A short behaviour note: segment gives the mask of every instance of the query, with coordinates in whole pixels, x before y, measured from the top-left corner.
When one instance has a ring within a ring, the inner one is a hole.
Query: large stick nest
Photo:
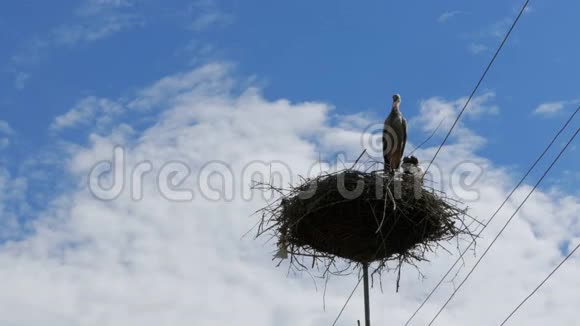
[[[387,266],[387,261],[398,261],[399,270],[403,262],[412,263],[424,260],[427,252],[460,235],[474,236],[465,222],[466,209],[460,208],[461,203],[451,199],[444,194],[424,185],[421,177],[408,174],[388,175],[378,172],[363,172],[350,169],[304,180],[300,185],[284,190],[267,184],[258,184],[257,188],[277,191],[280,195],[277,200],[260,210],[262,217],[257,236],[269,234],[277,239],[279,248],[288,252],[291,264],[302,270],[308,270],[306,259],[312,258],[311,268],[322,263],[326,273],[339,257],[351,264],[379,262],[376,271]]]

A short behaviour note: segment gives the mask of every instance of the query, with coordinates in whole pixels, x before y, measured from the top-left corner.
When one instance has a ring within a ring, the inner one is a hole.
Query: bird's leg
[[[391,170],[390,164],[387,157],[385,157],[384,160],[384,174],[388,174]]]

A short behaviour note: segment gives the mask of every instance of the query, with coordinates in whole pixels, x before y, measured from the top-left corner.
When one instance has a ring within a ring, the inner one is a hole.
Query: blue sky
[[[55,141],[48,129],[53,119],[67,111],[81,98],[88,96],[120,98],[165,75],[213,60],[233,62],[239,76],[252,76],[259,81],[267,98],[285,97],[293,101],[324,101],[334,104],[337,114],[372,113],[380,120],[387,112],[391,94],[397,91],[403,95],[405,115],[411,116],[417,113],[419,100],[434,96],[457,98],[469,93],[520,6],[519,1],[468,2],[448,1],[414,4],[371,1],[362,6],[348,1],[318,2],[297,1],[281,4],[258,2],[169,1],[165,2],[149,0],[132,3],[118,0],[86,2],[63,1],[47,3],[7,2],[2,4],[0,40],[4,50],[0,55],[1,86],[0,104],[2,116],[18,134],[7,154],[24,160],[32,151],[49,147]],[[468,122],[470,127],[488,138],[489,146],[482,148],[484,155],[499,163],[521,169],[532,159],[575,106],[580,96],[577,86],[580,82],[580,45],[571,39],[579,4],[573,1],[559,2],[557,6],[545,1],[533,2],[479,91],[496,93],[493,103],[501,108],[501,113]],[[556,114],[533,115],[533,111],[540,105],[549,102],[564,102],[564,108]],[[579,155],[570,155],[562,168],[568,170],[578,165]],[[411,125],[411,140],[419,141],[426,136]],[[77,141],[83,141],[83,134],[73,134]]]
[[[325,323],[331,322],[353,285],[338,279],[327,298],[328,312],[324,312],[308,277],[286,279],[283,271],[273,268],[268,246],[238,239],[253,223],[239,217],[264,205],[263,201],[212,202],[199,197],[189,204],[176,204],[157,194],[137,202],[124,195],[114,202],[100,202],[86,190],[90,169],[101,160],[110,160],[113,146],[125,145],[134,164],[140,159],[158,163],[180,159],[201,170],[211,158],[231,163],[236,172],[253,160],[282,160],[302,172],[316,159],[344,151],[354,159],[362,149],[365,126],[382,122],[388,113],[393,92],[402,94],[401,110],[409,121],[409,142],[416,145],[428,136],[441,117],[446,118],[444,127],[418,154],[422,161],[428,160],[497,48],[524,1],[437,1],[411,2],[295,1],[141,0],[80,0],[76,1],[5,1],[0,4],[0,211],[0,279],[13,279],[0,286],[0,319],[20,325],[84,325],[101,324],[128,325],[191,324],[191,311],[195,311],[193,322],[226,325],[233,319],[255,325]],[[477,187],[482,199],[469,203],[474,215],[487,218],[580,102],[580,43],[576,41],[578,1],[532,1],[438,160],[449,175],[456,162],[475,162],[489,172]],[[463,298],[441,324],[466,325],[484,304],[490,312],[474,320],[484,325],[494,324],[507,308],[495,299],[500,290],[513,289],[502,298],[513,305],[580,239],[579,202],[580,158],[577,139],[505,236],[504,250],[495,254],[472,289],[481,296]],[[533,313],[523,314],[523,325],[543,325],[556,312],[562,325],[576,319],[579,259],[575,259],[543,300],[529,304]],[[440,257],[421,266],[430,278],[419,284],[414,273],[404,274],[402,296],[375,293],[378,306],[395,306],[401,309],[378,314],[377,319],[403,321],[452,260]],[[578,116],[505,210],[513,211],[532,184],[579,125]],[[492,225],[481,241],[483,247],[501,226]],[[349,326],[360,307],[347,310],[344,323]],[[505,261],[528,268],[522,276]],[[125,313],[125,303],[133,311],[147,310],[150,314]],[[194,264],[200,260],[207,262],[210,273]],[[149,180],[144,189],[151,192],[156,180]],[[233,310],[222,314],[222,300]],[[29,283],[40,289],[31,296]],[[208,292],[200,302],[197,290]],[[498,281],[490,285],[485,275]],[[255,316],[266,305],[266,314]],[[48,271],[39,278],[37,270]],[[237,290],[220,297],[232,287]]]

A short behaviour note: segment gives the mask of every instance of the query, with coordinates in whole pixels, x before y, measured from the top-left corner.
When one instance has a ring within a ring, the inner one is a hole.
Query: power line
[[[437,318],[445,308],[459,290],[465,283],[469,278],[497,240],[507,227],[521,208],[533,193],[565,151],[575,138],[580,130],[579,127],[574,134],[559,153],[557,157],[553,160],[549,167],[546,169],[544,173],[521,203],[507,221],[499,232],[486,249],[482,255],[477,261],[465,278],[453,292],[428,325],[428,326],[432,325]]]
[[[500,325],[501,326],[503,326],[527,301],[527,300],[535,294],[546,282],[575,252],[580,248],[580,244],[578,244],[552,271],[530,294],[510,313]]]
[[[442,148],[448,139],[450,135],[453,130],[475,94],[500,52],[520,18],[522,16],[530,1],[531,0],[526,0],[522,8],[495,53],[491,60],[487,66],[475,87],[468,98],[468,99],[460,112],[451,127],[444,139],[438,148],[433,158],[425,171],[425,175],[432,164]]]
[[[407,156],[411,156],[413,153],[419,149],[433,137],[437,131],[441,126],[445,119],[442,119],[439,123],[438,125],[433,131],[430,136],[429,136],[420,144],[413,149]]]
[[[455,262],[448,270],[428,295],[421,304],[407,321],[404,326],[407,326],[417,314],[424,306],[453,270],[462,259],[466,253],[475,242],[475,241],[493,220],[517,190],[520,187],[531,172],[542,159],[553,145],[560,135],[567,127],[573,119],[580,109],[579,106],[572,115],[571,115],[563,126],[552,139],[545,149],[528,169],[524,176],[519,181],[489,219],[483,226],[476,236],[462,252]]]
[[[341,309],[338,315],[332,325],[333,326],[335,326],[345,309],[351,299],[356,291],[361,282],[363,278],[362,276],[361,276],[358,281],[351,293],[347,299],[345,303]]]

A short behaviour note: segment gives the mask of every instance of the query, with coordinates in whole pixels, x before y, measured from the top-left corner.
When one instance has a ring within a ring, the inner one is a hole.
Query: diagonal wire
[[[430,162],[424,174],[426,174],[433,162],[434,162],[440,151],[448,139],[451,133],[460,119],[462,115],[471,101],[476,92],[499,54],[519,20],[523,14],[528,5],[531,0],[526,0],[522,8],[496,51],[491,60],[487,66],[475,87],[468,98],[468,99],[458,115],[444,139],[438,148],[433,158]]]
[[[580,109],[580,105],[553,138],[536,160],[528,169],[524,176],[519,181],[492,215],[488,221],[484,224],[482,229],[478,233],[475,238],[478,238],[486,228],[493,220],[517,190],[520,187],[531,172],[541,160],[553,145],[560,135],[568,126]],[[461,254],[436,285],[404,325],[407,326],[424,306],[453,270],[462,259],[466,253],[475,242],[475,240],[472,240],[467,247],[463,250]]]
[[[407,156],[409,156],[410,157],[413,153],[419,149],[432,138],[441,126],[445,119],[442,119],[439,123],[438,125],[433,131],[430,136],[429,136],[420,144],[413,149]]]
[[[556,271],[577,251],[580,247],[579,243],[551,272],[530,294],[510,313],[500,325],[501,326],[503,326],[527,301],[530,298],[542,287],[547,280],[551,278]]]
[[[437,318],[445,308],[455,295],[461,288],[469,278],[497,240],[504,231],[515,216],[533,193],[565,151],[575,138],[580,130],[579,127],[574,134],[570,139],[545,171],[544,173],[517,208],[507,221],[499,232],[486,249],[482,255],[471,269],[465,278],[453,292],[428,325],[429,326],[433,324]]]
[[[364,277],[360,277],[357,283],[341,309],[335,320],[332,325],[333,326],[335,326],[338,321],[340,318],[346,307],[356,291],[361,282],[363,278]]]

